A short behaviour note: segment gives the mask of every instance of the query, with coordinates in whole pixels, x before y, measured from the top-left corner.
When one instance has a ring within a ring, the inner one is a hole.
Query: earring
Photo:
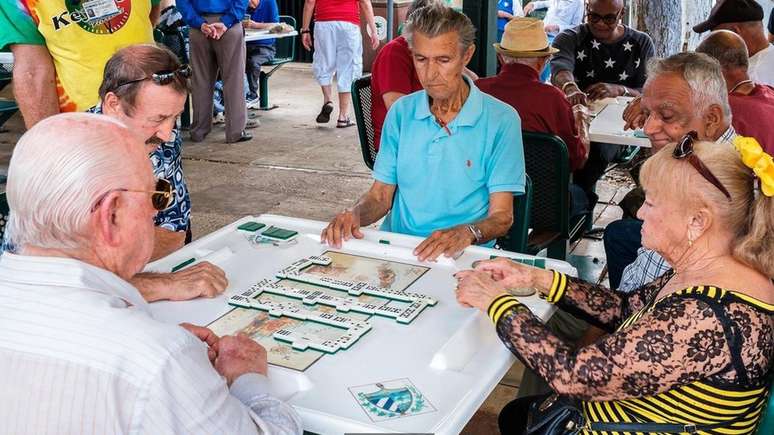
[[[689,249],[691,246],[692,248],[693,242],[693,241],[690,237],[688,240]]]

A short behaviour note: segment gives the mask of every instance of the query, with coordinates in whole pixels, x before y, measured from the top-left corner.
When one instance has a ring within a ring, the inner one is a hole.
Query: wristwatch
[[[474,224],[468,224],[467,226],[468,230],[472,233],[475,239],[475,244],[479,244],[483,242],[483,234],[479,228]]]
[[[298,33],[302,35],[306,33],[310,33],[312,32],[308,29],[301,29]]]

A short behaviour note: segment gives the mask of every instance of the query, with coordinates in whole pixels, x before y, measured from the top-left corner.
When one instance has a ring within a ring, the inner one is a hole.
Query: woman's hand
[[[529,288],[534,287],[534,272],[538,269],[515,262],[505,258],[499,258],[491,260],[487,260],[474,263],[474,270],[488,273],[492,279],[500,283],[506,288]]]
[[[476,270],[468,270],[459,272],[454,275],[458,281],[458,285],[456,291],[456,297],[459,303],[464,306],[476,308],[486,313],[493,300],[498,296],[506,293],[506,289],[501,282],[495,281],[489,273]]]

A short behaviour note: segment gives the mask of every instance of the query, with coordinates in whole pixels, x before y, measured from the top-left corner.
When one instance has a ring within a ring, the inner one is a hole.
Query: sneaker
[[[253,138],[253,136],[245,131],[242,131],[240,137],[231,143],[235,143],[249,141]]]
[[[260,100],[261,99],[257,98],[256,99],[247,101],[246,105],[248,109],[252,110],[256,110],[260,109]]]
[[[262,124],[260,122],[257,118],[255,119],[249,119],[246,121],[245,128],[248,129],[253,129],[258,127]]]
[[[220,112],[222,113],[217,113],[213,118],[213,123],[214,125],[225,124],[225,118],[224,113]]]

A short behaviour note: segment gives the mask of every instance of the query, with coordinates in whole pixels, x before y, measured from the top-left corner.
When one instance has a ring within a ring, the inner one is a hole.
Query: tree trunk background
[[[638,21],[637,28],[642,31],[649,34],[654,41],[656,56],[662,57],[682,51],[683,30],[682,15],[682,0],[636,0]]]
[[[709,13],[716,0],[683,0],[683,35],[684,39],[683,50],[693,51],[700,42],[703,36],[693,32],[692,27],[698,23],[704,21]]]

